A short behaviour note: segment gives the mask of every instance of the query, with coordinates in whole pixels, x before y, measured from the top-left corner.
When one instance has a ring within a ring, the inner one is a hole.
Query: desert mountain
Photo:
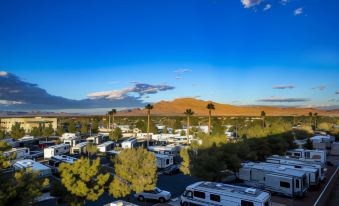
[[[261,111],[265,111],[267,116],[282,116],[303,115],[307,116],[310,112],[314,113],[318,113],[318,115],[331,116],[339,116],[339,110],[323,110],[315,108],[307,108],[285,107],[263,106],[237,106],[212,102],[215,106],[215,110],[213,111],[213,115],[218,116],[260,116]],[[158,115],[175,116],[182,115],[187,108],[191,108],[195,113],[195,115],[202,116],[208,115],[208,111],[205,106],[210,102],[191,98],[181,98],[170,101],[162,101],[155,103],[152,111],[152,115]],[[125,110],[118,113],[118,115],[139,116],[146,115],[147,111],[144,109],[134,109],[130,110]]]

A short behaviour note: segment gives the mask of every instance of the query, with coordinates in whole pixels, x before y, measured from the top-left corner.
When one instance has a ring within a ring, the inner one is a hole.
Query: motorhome
[[[58,155],[62,155],[70,152],[70,145],[66,144],[57,144],[59,145],[55,145],[50,147],[44,148],[44,158],[47,159],[48,159],[54,156]]]
[[[280,194],[292,197],[299,196],[304,196],[309,187],[306,172],[294,169],[287,168],[282,166],[278,167],[267,165],[262,165],[259,163],[251,163],[242,163],[241,167],[239,171],[239,179],[243,180],[246,185],[254,187],[271,191]]]
[[[114,142],[112,141],[107,141],[97,146],[98,151],[103,153],[113,149],[114,145]]]
[[[286,156],[294,158],[312,159],[312,160],[321,162],[322,163],[326,164],[327,159],[326,156],[326,152],[323,150],[314,150],[296,149],[292,149],[294,150],[289,150],[286,152]]]
[[[13,148],[10,150],[3,153],[3,156],[12,158],[17,159],[23,159],[28,156],[30,155],[30,149],[25,147],[23,148]]]
[[[213,182],[198,182],[191,185],[187,186],[185,191],[181,197],[181,205],[185,206],[192,205],[198,205],[231,206],[271,206],[271,195],[267,192],[257,189],[226,184]]]
[[[60,138],[61,141],[64,141],[65,139],[69,139],[73,138],[77,136],[76,133],[66,133],[62,134],[62,136]]]
[[[325,174],[326,168],[324,164],[320,162],[308,161],[309,160],[299,159],[295,159],[287,157],[275,155],[266,158],[266,162],[275,163],[283,165],[288,165],[299,166],[316,168],[319,172],[320,179],[322,182],[325,178]]]
[[[38,142],[38,138],[34,138],[33,136],[25,136],[23,137],[19,139],[18,138],[18,143],[19,147],[27,147],[31,146],[36,143]]]
[[[66,144],[70,145],[72,147],[81,142],[80,137],[74,136],[76,137],[67,138],[69,139],[64,139],[63,143]]]
[[[172,165],[173,165],[173,156],[160,154],[155,154],[157,167],[160,169],[163,169],[168,167]]]
[[[278,168],[284,167],[287,168],[294,169],[306,172],[308,181],[308,184],[311,186],[317,186],[320,182],[320,178],[318,169],[317,169],[313,167],[309,167],[298,165],[282,165],[274,163],[264,162],[259,163],[262,165],[270,165],[274,166]]]
[[[124,149],[130,149],[135,147],[137,143],[137,139],[133,138],[130,138],[126,140],[121,143],[121,147]]]
[[[16,170],[23,170],[27,172],[38,172],[40,177],[45,177],[50,176],[52,172],[51,173],[51,168],[48,167],[40,163],[30,159],[22,159],[24,160],[20,160],[14,163],[13,166],[15,169]]]
[[[86,148],[87,142],[82,142],[75,145],[76,146],[71,147],[70,153],[73,154],[82,154],[86,152]]]
[[[72,164],[77,160],[79,159],[65,155],[57,155],[52,157],[51,157],[48,162],[48,164],[53,170],[53,172],[57,172],[58,170],[59,165],[62,163],[67,163]]]
[[[165,146],[149,146],[148,149],[150,151],[158,154],[162,154],[176,156],[180,155],[181,146],[180,148],[180,146],[172,145],[169,145]]]

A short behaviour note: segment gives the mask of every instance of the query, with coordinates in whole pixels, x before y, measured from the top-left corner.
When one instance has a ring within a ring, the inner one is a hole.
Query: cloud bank
[[[262,102],[272,102],[270,103],[278,102],[282,103],[282,102],[286,103],[295,102],[303,102],[310,101],[310,99],[306,98],[289,98],[273,97],[269,97],[271,98],[266,98],[257,100],[257,101]]]
[[[278,86],[274,86],[271,88],[276,89],[293,89],[296,87],[293,85],[276,85]]]
[[[173,89],[175,87],[163,84],[159,85],[154,85],[143,83],[135,83],[133,87],[117,90],[96,92],[88,95],[88,98],[80,100],[74,100],[50,94],[45,90],[41,88],[36,84],[33,84],[22,80],[17,76],[11,73],[5,72],[0,72],[0,108],[3,107],[7,109],[19,109],[23,110],[36,109],[40,110],[47,109],[83,109],[113,107],[141,107],[147,103],[142,100],[143,95],[153,94]]]

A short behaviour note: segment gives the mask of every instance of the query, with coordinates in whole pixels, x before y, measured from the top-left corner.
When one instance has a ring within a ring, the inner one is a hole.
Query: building
[[[15,123],[20,123],[20,126],[25,129],[25,130],[28,134],[34,127],[40,127],[38,126],[45,127],[43,126],[47,127],[50,125],[52,125],[52,127],[55,131],[57,128],[57,118],[41,117],[23,117],[21,118],[1,118],[0,121],[0,127],[5,129],[7,131],[5,132],[10,132],[13,125],[17,124]]]

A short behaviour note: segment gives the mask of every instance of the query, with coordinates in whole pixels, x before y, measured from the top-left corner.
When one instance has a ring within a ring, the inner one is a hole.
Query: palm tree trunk
[[[115,121],[114,117],[114,113],[112,116],[112,129],[114,129],[114,124]]]
[[[147,147],[149,147],[149,142],[150,138],[149,137],[150,123],[150,110],[148,110],[148,115],[147,130]]]
[[[110,115],[108,115],[109,117],[108,128],[110,131],[110,124],[111,126],[110,121],[110,117],[111,119]]]
[[[208,129],[208,133],[211,134],[211,110],[209,110],[209,116]]]
[[[187,145],[189,142],[189,133],[190,121],[190,117],[188,114],[187,119],[187,133],[186,131],[187,137]]]

